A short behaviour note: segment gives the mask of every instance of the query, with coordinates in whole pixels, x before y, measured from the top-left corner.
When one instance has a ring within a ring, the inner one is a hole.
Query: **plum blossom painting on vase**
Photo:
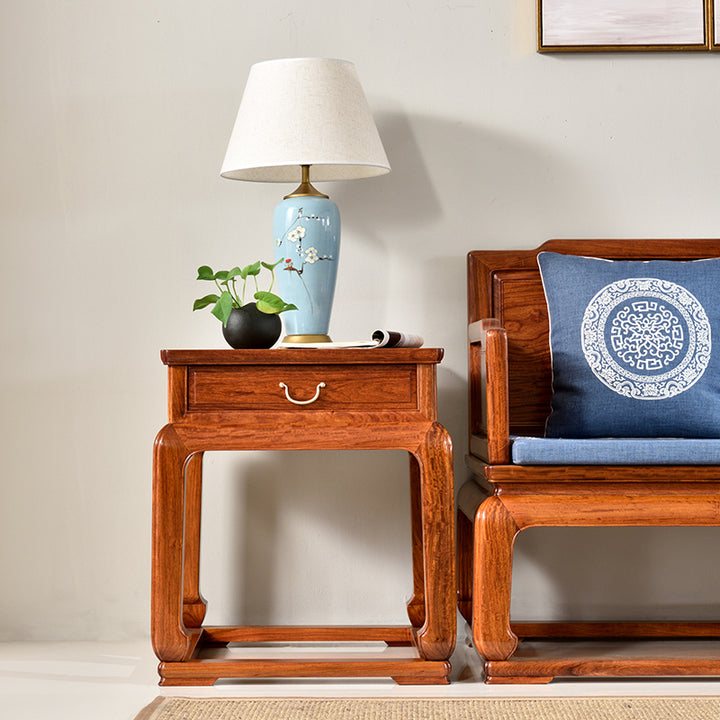
[[[710,46],[709,19],[712,15],[710,0],[538,0],[538,50],[547,52],[581,50],[707,50]]]

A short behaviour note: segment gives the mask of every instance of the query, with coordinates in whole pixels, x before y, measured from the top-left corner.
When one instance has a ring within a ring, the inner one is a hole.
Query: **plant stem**
[[[236,280],[234,277],[232,280],[232,289],[231,294],[232,294],[235,301],[236,302],[237,302],[240,307],[244,304],[244,299],[243,297],[243,302],[240,302],[240,300],[238,296],[236,285]]]

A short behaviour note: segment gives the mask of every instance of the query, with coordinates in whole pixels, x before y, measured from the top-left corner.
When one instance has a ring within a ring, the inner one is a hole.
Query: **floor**
[[[453,658],[452,684],[446,686],[424,687],[399,687],[390,680],[294,681],[271,680],[259,681],[226,681],[209,688],[162,688],[157,685],[156,662],[148,639],[118,643],[58,643],[54,644],[14,643],[0,644],[0,694],[3,716],[15,720],[131,720],[140,709],[158,695],[209,696],[390,696],[460,697],[469,696],[507,697],[512,696],[667,695],[720,695],[720,680],[689,679],[649,680],[557,680],[549,685],[533,686],[488,686],[482,683],[482,666],[474,651],[464,642],[460,642]]]

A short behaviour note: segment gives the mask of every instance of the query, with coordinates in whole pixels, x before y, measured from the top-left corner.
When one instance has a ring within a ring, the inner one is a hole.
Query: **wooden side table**
[[[390,677],[400,684],[447,684],[456,633],[454,506],[451,439],[436,417],[436,367],[443,355],[442,349],[417,349],[388,349],[164,350],[160,356],[169,369],[169,422],[158,434],[154,445],[151,633],[162,685],[211,685],[220,678],[279,677]],[[402,449],[410,453],[413,595],[407,606],[410,625],[398,627],[203,626],[206,604],[199,590],[199,568],[202,462],[204,450]],[[233,642],[385,642],[389,645],[411,645],[409,657],[334,656],[330,659],[296,655],[291,659],[215,659],[203,656],[205,649]]]

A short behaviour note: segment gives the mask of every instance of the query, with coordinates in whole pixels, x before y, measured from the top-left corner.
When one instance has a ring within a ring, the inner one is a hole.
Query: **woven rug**
[[[135,720],[718,720],[720,716],[720,697],[685,697],[553,698],[469,698],[437,699],[341,698],[272,698],[242,699],[220,698],[159,698],[142,710]]]

